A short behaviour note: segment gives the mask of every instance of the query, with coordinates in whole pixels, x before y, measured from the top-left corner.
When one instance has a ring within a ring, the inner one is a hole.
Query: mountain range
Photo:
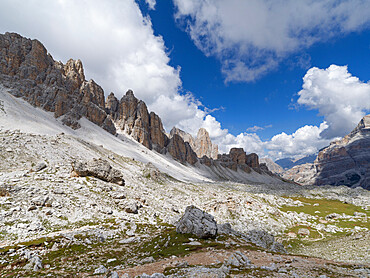
[[[256,153],[247,154],[242,148],[231,148],[228,154],[218,154],[218,146],[211,141],[208,130],[201,128],[195,137],[175,127],[168,133],[164,130],[161,118],[154,112],[149,112],[145,102],[138,99],[130,88],[119,100],[112,92],[106,97],[103,88],[92,80],[86,80],[82,61],[69,59],[65,64],[55,61],[39,41],[26,38],[14,33],[0,34],[0,188],[0,277],[103,277],[107,278],[128,277],[278,277],[321,277],[325,272],[335,277],[365,277],[370,273],[368,248],[370,240],[368,222],[370,193],[367,189],[369,184],[369,146],[370,116],[366,116],[350,134],[320,151],[314,162],[295,166],[287,171],[267,158],[260,159]]]

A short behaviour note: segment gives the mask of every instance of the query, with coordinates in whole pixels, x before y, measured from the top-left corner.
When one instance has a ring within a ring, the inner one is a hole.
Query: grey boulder
[[[108,161],[101,159],[94,159],[90,161],[84,162],[76,161],[72,163],[73,173],[76,176],[83,177],[88,176],[92,176],[107,182],[115,183],[119,185],[124,185],[125,183],[122,173],[119,170],[112,168]]]
[[[184,215],[180,218],[176,224],[176,232],[184,234],[192,234],[200,238],[211,238],[216,237],[218,229],[217,224],[213,216],[205,212],[194,206],[188,206],[185,211]]]

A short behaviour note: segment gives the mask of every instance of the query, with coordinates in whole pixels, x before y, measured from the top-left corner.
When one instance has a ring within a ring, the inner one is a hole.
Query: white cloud
[[[298,129],[292,134],[287,134],[283,132],[280,134],[273,136],[271,140],[266,143],[266,147],[268,156],[275,159],[287,157],[301,157],[312,154],[316,153],[320,149],[325,146],[329,144],[331,140],[325,139],[320,136],[321,132],[328,127],[326,121],[318,126],[320,127],[308,125],[302,127]]]
[[[314,152],[326,142],[316,135],[323,131],[324,126],[300,128],[292,136],[284,133],[274,136],[271,141],[264,142],[256,134],[242,133],[236,136],[229,134],[213,116],[209,114],[212,110],[207,109],[189,93],[184,95],[178,92],[181,88],[180,67],[175,68],[169,65],[169,59],[162,37],[154,35],[150,19],[144,17],[134,0],[114,0],[107,2],[95,0],[75,1],[70,0],[48,1],[36,0],[32,1],[6,0],[0,2],[0,32],[13,31],[29,37],[39,39],[56,58],[66,62],[69,58],[82,59],[86,77],[95,79],[107,92],[113,91],[120,98],[129,88],[133,89],[137,97],[144,100],[151,111],[155,111],[162,119],[167,131],[175,125],[195,135],[200,127],[206,128],[214,141],[220,145],[220,151],[227,152],[232,147],[242,147],[248,152],[256,152],[260,155],[268,153],[274,158],[288,155],[292,156],[307,152]],[[300,96],[302,104],[308,105],[313,109],[320,109],[321,102],[308,96],[312,93],[310,87],[305,85],[312,79],[312,84],[319,84],[315,81],[323,78],[314,79],[309,76]],[[355,89],[355,99],[359,98],[363,92],[357,88],[370,86],[360,82],[356,78],[349,76],[342,85],[343,91]],[[187,0],[182,3],[184,9],[192,10],[194,4],[198,10],[200,3]],[[358,111],[363,102],[358,100],[350,111]],[[238,38],[239,33],[235,30],[228,35]],[[358,26],[357,21],[350,23],[347,19],[349,26]],[[327,122],[331,126],[333,121],[327,116]],[[210,9],[208,13],[217,13],[217,11]],[[336,90],[334,83],[329,87]],[[256,67],[265,67],[256,63]],[[229,63],[235,63],[230,58]],[[226,41],[219,45],[224,46]]]
[[[328,128],[322,131],[321,136],[327,138],[342,136],[349,133],[366,113],[370,111],[370,83],[365,83],[361,81],[356,77],[351,75],[348,71],[347,66],[342,66],[332,65],[326,69],[313,68],[309,69],[303,79],[303,89],[297,94],[299,95],[298,104],[304,105],[311,109],[318,110],[320,115],[324,116],[325,120],[328,124]]]
[[[175,68],[169,65],[170,60],[162,37],[154,35],[150,19],[143,16],[138,6],[134,0],[113,0],[109,1],[89,0],[76,1],[70,0],[49,1],[37,0],[32,1],[10,0],[0,2],[0,32],[14,31],[28,37],[40,40],[54,57],[65,62],[70,58],[81,59],[84,65],[86,78],[92,78],[101,85],[107,94],[112,91],[120,98],[128,89],[132,89],[137,97],[145,101],[151,111],[155,111],[161,117],[166,128],[169,129],[183,121],[192,121],[193,125],[200,126],[208,124],[205,120],[207,115],[201,110],[202,105],[189,94],[183,95],[179,93],[181,88],[180,67]],[[146,0],[149,7],[155,8],[155,0]]]
[[[155,10],[156,0],[145,0],[145,1],[148,5],[149,9],[154,10]]]
[[[266,128],[270,128],[273,126],[271,125],[267,125],[263,127],[260,126],[256,126],[255,124],[255,126],[247,128],[246,131],[251,132],[255,132],[266,129]]]
[[[240,133],[239,135],[235,136],[231,134],[227,134],[227,135],[222,137],[216,138],[215,142],[219,145],[219,151],[222,153],[228,153],[231,148],[237,147],[242,148],[244,149],[246,153],[252,153],[252,152],[256,153],[261,156],[265,153],[264,149],[265,143],[261,141],[261,140],[257,134],[251,133],[253,134],[247,133]]]
[[[324,41],[337,35],[359,30],[368,27],[370,22],[370,1],[354,0],[337,1],[333,0],[305,0],[301,1],[291,0],[279,0],[275,1],[265,0],[230,0],[226,1],[220,0],[173,0],[177,9],[176,18],[185,25],[187,30],[197,47],[207,55],[216,56],[222,63],[222,71],[225,76],[225,81],[253,81],[278,66],[279,62],[287,55],[304,49],[319,41]]]

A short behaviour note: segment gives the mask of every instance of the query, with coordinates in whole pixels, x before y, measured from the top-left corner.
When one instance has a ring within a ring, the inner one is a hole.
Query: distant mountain
[[[315,162],[316,173],[314,183],[317,185],[337,185],[360,186],[370,190],[370,115],[366,115],[352,132],[339,141],[332,142],[329,146],[320,151]]]
[[[275,163],[272,159],[268,158],[261,158],[260,161],[260,163],[265,163],[268,168],[271,172],[276,174],[280,174],[284,172],[284,169],[279,165]]]
[[[316,154],[312,154],[314,155],[310,155],[297,160],[298,159],[290,158],[286,158],[280,159],[275,161],[275,163],[282,167],[285,171],[286,170],[293,168],[295,166],[304,164],[309,163],[313,163],[316,158]]]
[[[370,115],[367,115],[361,120],[356,128],[349,134],[340,140],[332,142],[330,145],[320,151],[314,162],[295,166],[285,172],[282,177],[302,184],[325,185],[332,185],[337,186],[344,185],[352,187],[360,186],[366,189],[370,189]]]
[[[117,99],[112,92],[105,100],[104,90],[92,80],[86,81],[82,61],[70,59],[64,64],[53,59],[41,42],[23,37],[15,33],[0,34],[0,84],[6,87],[8,92],[14,96],[23,99],[33,106],[53,113],[55,118],[59,119],[63,124],[75,130],[81,129],[81,120],[85,118],[115,136],[127,135],[147,148],[153,150],[162,155],[168,155],[185,165],[195,165],[199,167],[203,164],[208,167],[219,168],[224,172],[228,168],[236,172],[240,170],[246,173],[256,172],[260,174],[272,174],[260,166],[257,154],[246,154],[243,149],[235,148],[231,149],[229,154],[218,155],[218,146],[212,143],[208,132],[202,127],[199,131],[197,137],[187,142],[180,133],[168,136],[163,127],[161,119],[155,112],[149,112],[145,102],[136,98],[132,90],[128,90],[121,99]],[[220,173],[220,178],[225,173]]]

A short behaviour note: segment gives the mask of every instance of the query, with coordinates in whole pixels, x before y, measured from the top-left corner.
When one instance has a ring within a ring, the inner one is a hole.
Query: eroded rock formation
[[[235,171],[239,168],[243,170],[248,173],[251,172],[251,168],[256,171],[256,172],[261,173],[261,171],[258,159],[258,155],[254,153],[247,155],[243,149],[244,148],[231,148],[229,154],[225,154],[219,155],[217,161],[219,161],[220,162],[222,166],[229,168]]]
[[[207,130],[203,128],[198,129],[197,137],[194,139],[191,134],[185,132],[175,127],[171,130],[170,134],[170,138],[171,137],[176,134],[180,136],[184,141],[189,143],[189,144],[196,154],[198,158],[202,158],[205,156],[211,159],[217,160],[218,150],[218,145],[212,143],[209,134]]]
[[[201,158],[204,156],[206,156],[213,159],[217,159],[218,151],[218,146],[215,144],[213,144],[210,138],[209,134],[206,129],[202,128],[201,127],[198,131],[197,136],[195,140],[194,146],[194,150],[198,157]]]
[[[333,142],[327,147],[320,151],[315,161],[316,173],[314,183],[317,185],[336,185],[361,186],[367,189],[370,189],[370,115],[367,115],[361,120],[356,128],[342,139],[338,141]]]
[[[78,60],[70,60],[64,65],[60,62],[56,62],[39,41],[28,39],[14,33],[7,33],[0,36],[0,81],[6,86],[12,89],[10,91],[15,97],[21,97],[33,105],[40,107],[48,111],[54,112],[55,117],[59,117],[63,116],[62,121],[67,125],[75,129],[80,127],[78,121],[83,116],[100,126],[109,132],[115,134],[115,129],[114,124],[105,112],[104,90],[92,80],[86,82],[82,63]]]
[[[184,141],[179,135],[175,134],[169,141],[167,148],[168,153],[173,157],[180,161],[185,161],[193,165],[197,162],[197,157],[195,153],[190,146],[189,142],[184,142]]]
[[[79,119],[84,117],[113,134],[117,134],[117,129],[124,132],[148,148],[161,153],[168,153],[182,163],[194,164],[198,161],[208,166],[213,165],[218,155],[218,146],[212,143],[209,134],[204,128],[200,129],[195,140],[191,135],[175,128],[171,131],[170,138],[166,135],[160,117],[153,112],[149,112],[145,103],[135,97],[133,91],[129,90],[119,101],[112,92],[105,101],[104,90],[92,80],[86,81],[82,61],[70,59],[65,64],[55,61],[39,41],[26,38],[14,33],[7,33],[0,36],[0,82],[9,88],[13,95],[24,99],[31,104],[47,111],[53,112],[56,118],[60,117],[63,123],[75,129],[80,127]],[[228,155],[222,156],[221,165],[235,170],[239,167],[248,172],[251,166],[254,170],[259,171],[258,156],[254,154],[246,155],[244,150],[234,150]]]

